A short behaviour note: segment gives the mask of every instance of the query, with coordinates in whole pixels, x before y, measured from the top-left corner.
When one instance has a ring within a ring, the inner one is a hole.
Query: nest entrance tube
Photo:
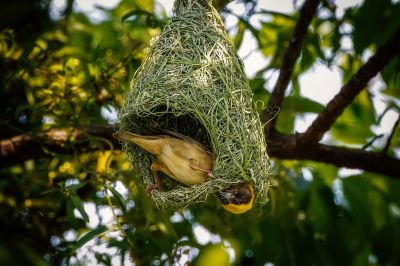
[[[269,183],[269,162],[261,123],[259,119],[242,63],[229,40],[217,11],[212,7],[211,0],[175,0],[175,14],[166,25],[160,34],[150,42],[148,54],[143,63],[133,78],[131,89],[126,98],[124,106],[119,113],[121,130],[144,135],[148,134],[147,128],[158,128],[171,130],[188,136],[197,140],[212,149],[214,160],[214,177],[198,185],[186,186],[168,177],[162,178],[167,184],[164,191],[153,190],[151,196],[158,207],[164,209],[178,209],[207,199],[208,195],[227,188],[234,184],[247,181],[253,184],[257,202],[262,204],[267,202],[267,195]],[[124,143],[124,148],[131,162],[137,165],[144,185],[154,182],[150,167],[154,157],[134,144]]]

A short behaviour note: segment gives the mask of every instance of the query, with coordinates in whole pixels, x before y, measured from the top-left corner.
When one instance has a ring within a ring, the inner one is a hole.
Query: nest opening
[[[182,134],[191,138],[203,144],[208,150],[212,151],[211,139],[205,127],[195,118],[193,114],[187,114],[175,115],[173,110],[168,110],[167,105],[159,105],[152,110],[152,114],[144,117],[136,116],[131,116],[128,120],[133,121],[132,126],[128,131],[143,135],[159,135],[158,129],[168,130]],[[164,191],[170,191],[175,187],[182,184],[162,172],[158,173]],[[129,144],[133,150],[137,150],[136,144]],[[151,161],[155,159],[155,156],[147,153],[148,157],[151,157]]]

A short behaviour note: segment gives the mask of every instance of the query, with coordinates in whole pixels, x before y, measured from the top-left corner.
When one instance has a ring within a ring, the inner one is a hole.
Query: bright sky
[[[342,87],[340,70],[333,67],[330,69],[320,64],[318,64],[309,71],[300,77],[301,92],[303,96],[314,100],[322,104],[326,104]],[[257,50],[257,44],[254,38],[247,32],[244,37],[244,41],[238,55],[244,58],[245,71],[250,78],[259,70],[263,68],[267,63],[266,59]],[[99,1],[91,0],[75,0],[75,10],[87,13],[93,21],[100,21],[105,19],[105,13],[94,6],[98,5],[107,8],[114,8],[119,2],[119,0],[103,0]],[[227,241],[221,240],[219,236],[212,234],[202,226],[198,224],[193,224],[193,230],[197,240],[201,244],[214,243],[218,243],[222,241],[230,257],[232,262],[234,258],[234,252]],[[255,10],[267,10],[285,13],[291,13],[294,9],[292,0],[260,0]],[[374,104],[379,114],[385,109],[384,99],[377,92],[385,86],[381,79],[378,77],[371,82],[370,91],[378,95],[374,99]],[[390,111],[384,117],[380,126],[373,129],[377,134],[390,132],[397,115],[394,111]],[[78,255],[78,259],[84,259],[88,265],[94,260],[94,256],[89,258],[83,256],[90,256],[89,247],[104,250],[113,253],[117,251],[107,249],[103,246],[94,245],[94,241],[91,241],[79,250]],[[345,9],[352,6],[361,4],[362,0],[336,0],[337,8],[337,15],[342,16]],[[303,132],[317,115],[310,114],[296,120],[296,131]],[[59,17],[66,5],[66,0],[53,0],[52,3],[51,15],[55,18]],[[99,221],[95,212],[95,208],[94,204],[88,203],[84,205],[86,210],[90,215],[90,221],[89,226],[94,229]],[[162,5],[169,16],[172,14],[173,0],[158,0],[157,9]],[[243,14],[244,10],[244,5],[234,1],[227,6],[236,14]],[[100,214],[104,220],[112,223],[110,208],[106,207],[100,210]],[[198,250],[192,248],[188,254],[183,254],[181,261],[183,263],[191,257],[197,256]],[[226,28],[236,24],[237,17],[229,14],[226,19]],[[103,115],[111,120],[115,120],[116,116],[116,112],[110,112],[105,109]],[[125,195],[128,193],[125,187],[121,184],[117,184],[116,189]],[[69,230],[64,237],[72,239],[76,239],[76,232]],[[254,16],[251,21],[255,26],[259,25],[260,17]],[[352,45],[349,39],[344,39],[342,45],[348,47]],[[177,213],[170,218],[178,220],[185,218]],[[116,256],[113,260],[113,265],[121,265]],[[267,85],[270,89],[275,84],[271,83]],[[190,215],[190,211],[185,211],[185,215]],[[298,6],[304,1],[298,0]],[[129,265],[129,261],[125,261],[126,265]],[[75,215],[79,216],[78,211]]]

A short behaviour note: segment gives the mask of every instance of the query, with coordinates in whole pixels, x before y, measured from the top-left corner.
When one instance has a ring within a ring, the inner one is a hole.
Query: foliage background
[[[1,2],[0,23],[0,139],[7,139],[19,134],[24,134],[43,144],[40,150],[31,150],[29,156],[22,156],[18,162],[8,163],[2,158],[0,173],[0,265],[131,265],[161,265],[188,262],[198,265],[320,265],[400,265],[400,176],[385,176],[361,171],[349,172],[331,165],[307,161],[274,161],[276,188],[271,191],[270,204],[262,210],[256,210],[241,216],[235,216],[223,211],[216,198],[182,211],[162,213],[153,206],[140,186],[140,178],[113,141],[84,130],[90,126],[113,124],[113,112],[122,106],[124,93],[128,92],[130,79],[146,54],[145,46],[160,31],[168,18],[164,10],[153,1],[123,0],[113,8],[97,7],[107,15],[105,20],[93,21],[84,13],[75,11],[73,0],[69,0],[61,17],[56,19],[50,15],[50,0]],[[330,1],[324,1],[312,23],[291,81],[291,87],[279,114],[277,128],[284,133],[294,133],[296,119],[322,111],[323,105],[302,96],[298,77],[317,64],[340,67],[344,84],[367,59],[400,25],[396,16],[400,11],[399,1],[379,1],[367,0],[348,9],[343,16],[337,16]],[[400,60],[398,55],[380,72],[384,86],[378,90],[362,92],[337,120],[325,142],[377,151],[384,149],[392,133],[387,153],[398,158],[400,142],[399,129],[378,136],[374,131],[388,112],[399,112]],[[269,62],[268,66],[257,73],[250,80],[255,99],[267,103],[271,90],[270,79],[279,69],[288,40],[298,17],[298,11],[290,15],[266,11],[254,12],[255,1],[243,0],[246,11],[228,31],[237,49],[243,46],[243,33],[250,32],[257,39],[258,49]],[[378,96],[384,100],[385,110],[378,111],[373,99]],[[61,144],[55,148],[42,141],[44,135]],[[260,16],[264,19],[259,28],[251,23],[252,16]],[[342,40],[350,35],[353,44],[351,48],[343,47]],[[220,11],[223,18],[232,13],[229,7]],[[81,129],[79,136],[74,133]]]

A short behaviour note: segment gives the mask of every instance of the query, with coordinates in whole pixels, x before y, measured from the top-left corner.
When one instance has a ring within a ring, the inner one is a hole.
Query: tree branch
[[[307,142],[318,142],[329,129],[343,111],[367,85],[368,81],[380,72],[388,62],[400,52],[400,27],[385,45],[379,48],[376,54],[369,59],[367,63],[363,65],[351,79],[345,84],[337,95],[327,104],[326,108],[322,111],[303,135],[302,137],[302,141]]]
[[[53,156],[55,154],[71,154],[75,152],[82,152],[96,150],[108,145],[106,142],[110,142],[117,149],[121,148],[120,142],[111,136],[114,132],[114,126],[110,125],[94,125],[81,130],[75,130],[71,133],[64,129],[54,129],[33,137],[25,134],[18,135],[11,138],[0,141],[0,166],[5,166],[17,163],[22,162],[28,159],[36,159]],[[108,149],[111,147],[105,147]]]
[[[340,167],[355,168],[373,172],[400,179],[400,160],[392,157],[382,152],[376,153],[359,149],[348,148],[344,147],[335,147],[318,143],[305,143],[298,140],[300,134],[291,135],[289,136],[273,131],[267,141],[267,150],[269,155],[281,159],[308,160],[332,164]]]
[[[102,146],[106,141],[111,142],[114,149],[121,149],[121,144],[112,135],[115,130],[113,125],[98,125],[79,130],[75,130],[71,135],[73,139],[72,146],[67,138],[69,134],[66,129],[54,129],[33,138],[26,135],[18,135],[9,139],[0,141],[0,166],[7,166],[25,161],[29,159],[39,159],[54,156],[54,153],[59,154],[73,154],[76,152],[88,152],[101,149],[110,149],[107,144]],[[270,156],[282,159],[309,160],[328,163],[341,167],[356,168],[378,173],[396,178],[400,178],[400,160],[381,152],[377,153],[361,150],[339,147],[334,147],[317,143],[306,143],[299,141],[300,134],[290,135],[285,135],[272,130],[270,135],[267,139],[267,149]],[[103,141],[97,141],[103,139]]]
[[[262,122],[270,121],[266,125],[266,132],[275,125],[275,114],[271,113],[270,110],[274,110],[281,107],[285,92],[291,79],[294,67],[298,57],[299,57],[304,40],[309,26],[316,12],[320,0],[307,0],[301,9],[300,16],[292,34],[288,47],[285,52],[280,70],[279,76],[269,100],[268,105],[262,116]]]
[[[213,6],[215,7],[217,11],[221,11],[226,5],[233,1],[234,0],[213,0]]]

